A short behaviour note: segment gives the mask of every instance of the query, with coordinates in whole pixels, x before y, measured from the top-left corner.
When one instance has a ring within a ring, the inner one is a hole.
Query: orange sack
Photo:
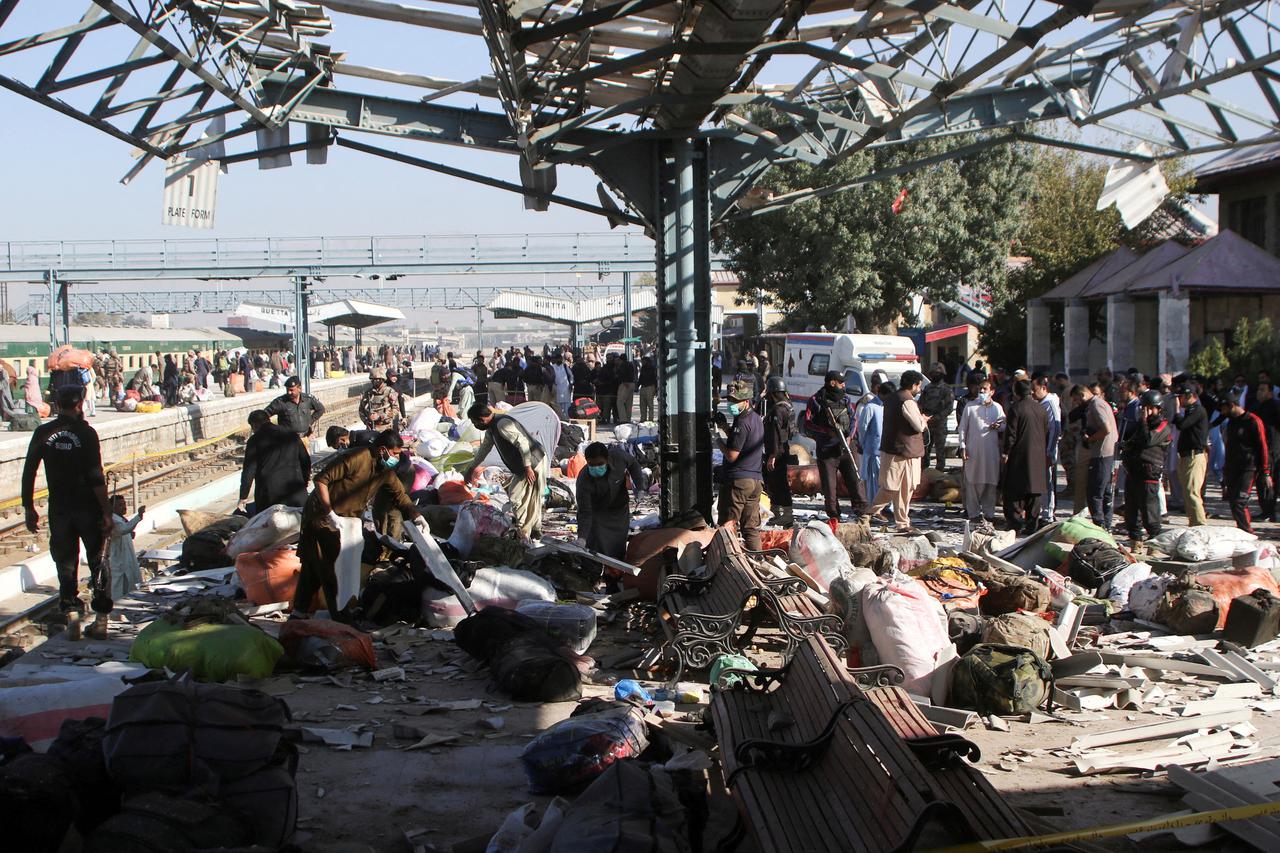
[[[258,606],[283,602],[291,602],[295,593],[300,572],[300,561],[294,549],[286,547],[257,552],[244,552],[237,556],[235,563],[237,575],[245,589],[247,600]]]
[[[375,654],[370,636],[348,625],[324,619],[289,620],[282,625],[278,639],[288,655],[293,658],[297,646],[307,637],[317,637],[329,641],[352,663],[371,670],[376,668]]]
[[[1218,621],[1216,628],[1221,629],[1225,626],[1232,601],[1239,596],[1246,595],[1259,588],[1264,588],[1274,594],[1280,595],[1280,589],[1270,571],[1255,567],[1203,573],[1193,576],[1196,582],[1211,589],[1213,597],[1218,606]]]

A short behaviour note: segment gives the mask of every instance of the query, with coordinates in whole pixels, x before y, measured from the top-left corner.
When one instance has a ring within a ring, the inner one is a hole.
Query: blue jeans
[[[1087,485],[1087,498],[1091,519],[1094,524],[1109,530],[1113,522],[1113,512],[1114,490],[1113,475],[1115,467],[1115,457],[1092,458],[1089,463]]]

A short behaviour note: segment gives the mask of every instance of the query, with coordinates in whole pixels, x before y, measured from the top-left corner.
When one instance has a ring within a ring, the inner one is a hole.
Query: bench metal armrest
[[[853,677],[860,688],[867,689],[901,685],[905,680],[905,674],[898,666],[888,664],[865,667],[848,667],[847,671]]]
[[[957,733],[949,733],[930,737],[909,739],[906,742],[925,767],[931,770],[941,770],[953,767],[960,763],[966,758],[975,762],[981,759],[980,747]]]
[[[772,591],[779,596],[787,596],[802,595],[807,591],[808,587],[802,579],[795,577],[778,577],[761,575],[760,580]]]
[[[704,595],[709,589],[715,577],[715,573],[710,573],[704,576],[674,575],[667,575],[662,584],[661,595],[665,595],[673,592],[688,595]]]
[[[792,743],[756,738],[744,740],[735,747],[734,755],[739,764],[726,780],[726,786],[731,788],[738,774],[751,768],[792,772],[802,771],[813,765],[825,752],[847,708],[859,700],[848,700],[835,708],[823,730],[808,741]]]
[[[776,555],[785,561],[789,561],[789,555],[788,551],[781,549],[765,549],[756,551],[744,549],[743,553],[751,558],[759,560],[765,560]]]

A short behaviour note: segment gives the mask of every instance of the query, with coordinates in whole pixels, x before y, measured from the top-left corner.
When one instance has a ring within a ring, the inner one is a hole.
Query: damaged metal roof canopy
[[[562,202],[627,223],[653,226],[654,139],[699,137],[711,141],[713,218],[751,215],[843,188],[810,187],[744,207],[738,203],[770,164],[789,160],[829,165],[869,146],[986,130],[981,147],[1019,139],[1078,148],[1142,163],[1272,141],[1278,128],[1274,0],[1217,0],[1189,5],[1177,0],[1014,0],[716,0],[570,0],[412,0],[162,0],[92,3],[78,20],[60,4],[0,0],[0,85],[128,142],[142,152],[126,181],[153,159],[200,148],[225,163],[256,159],[268,164],[293,151],[308,151],[308,162],[322,162],[328,144],[343,146],[520,192],[531,209]],[[349,130],[518,154],[518,184],[348,139]],[[569,199],[555,193],[557,164],[587,165],[603,180],[596,200]],[[1071,139],[1035,131],[1033,123],[1065,118],[1084,131]],[[233,116],[225,127],[199,137],[192,129]],[[305,140],[290,141],[289,122],[305,124]],[[242,153],[227,153],[225,145],[253,139]],[[355,55],[372,42],[378,55]],[[962,156],[967,146],[938,156]]]

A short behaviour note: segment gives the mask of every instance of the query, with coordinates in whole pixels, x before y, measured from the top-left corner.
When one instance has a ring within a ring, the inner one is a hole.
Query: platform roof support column
[[[659,142],[655,147],[657,183],[656,212],[657,228],[659,411],[662,483],[661,516],[666,521],[695,511],[710,522],[712,513],[711,451],[710,334],[709,192],[706,144],[685,139]]]
[[[483,306],[476,305],[477,345],[477,351],[483,356],[484,347],[483,332]]]
[[[1031,372],[1050,370],[1051,354],[1050,321],[1050,306],[1041,299],[1031,299],[1027,305],[1027,367]]]
[[[1159,343],[1158,364],[1161,372],[1176,374],[1184,369],[1190,356],[1190,317],[1191,309],[1189,297],[1172,291],[1163,291],[1159,293],[1158,312],[1158,339]]]
[[[50,352],[59,345],[58,338],[58,284],[55,270],[51,270],[46,273],[46,280],[49,296],[49,320]]]
[[[629,353],[631,345],[630,341],[633,336],[632,297],[632,280],[630,272],[623,272],[623,337]]]
[[[1126,371],[1134,364],[1135,321],[1135,306],[1132,300],[1124,295],[1112,295],[1107,297],[1107,352],[1108,368],[1117,373]]]
[[[1089,376],[1089,352],[1091,336],[1088,304],[1081,299],[1071,299],[1066,303],[1064,320],[1065,330],[1065,370],[1072,381]]]
[[[307,289],[309,283],[307,277],[302,275],[295,275],[293,279],[294,287],[294,358],[296,374],[300,379],[305,393],[311,393],[311,367],[309,361],[309,336],[307,319],[309,296]]]

